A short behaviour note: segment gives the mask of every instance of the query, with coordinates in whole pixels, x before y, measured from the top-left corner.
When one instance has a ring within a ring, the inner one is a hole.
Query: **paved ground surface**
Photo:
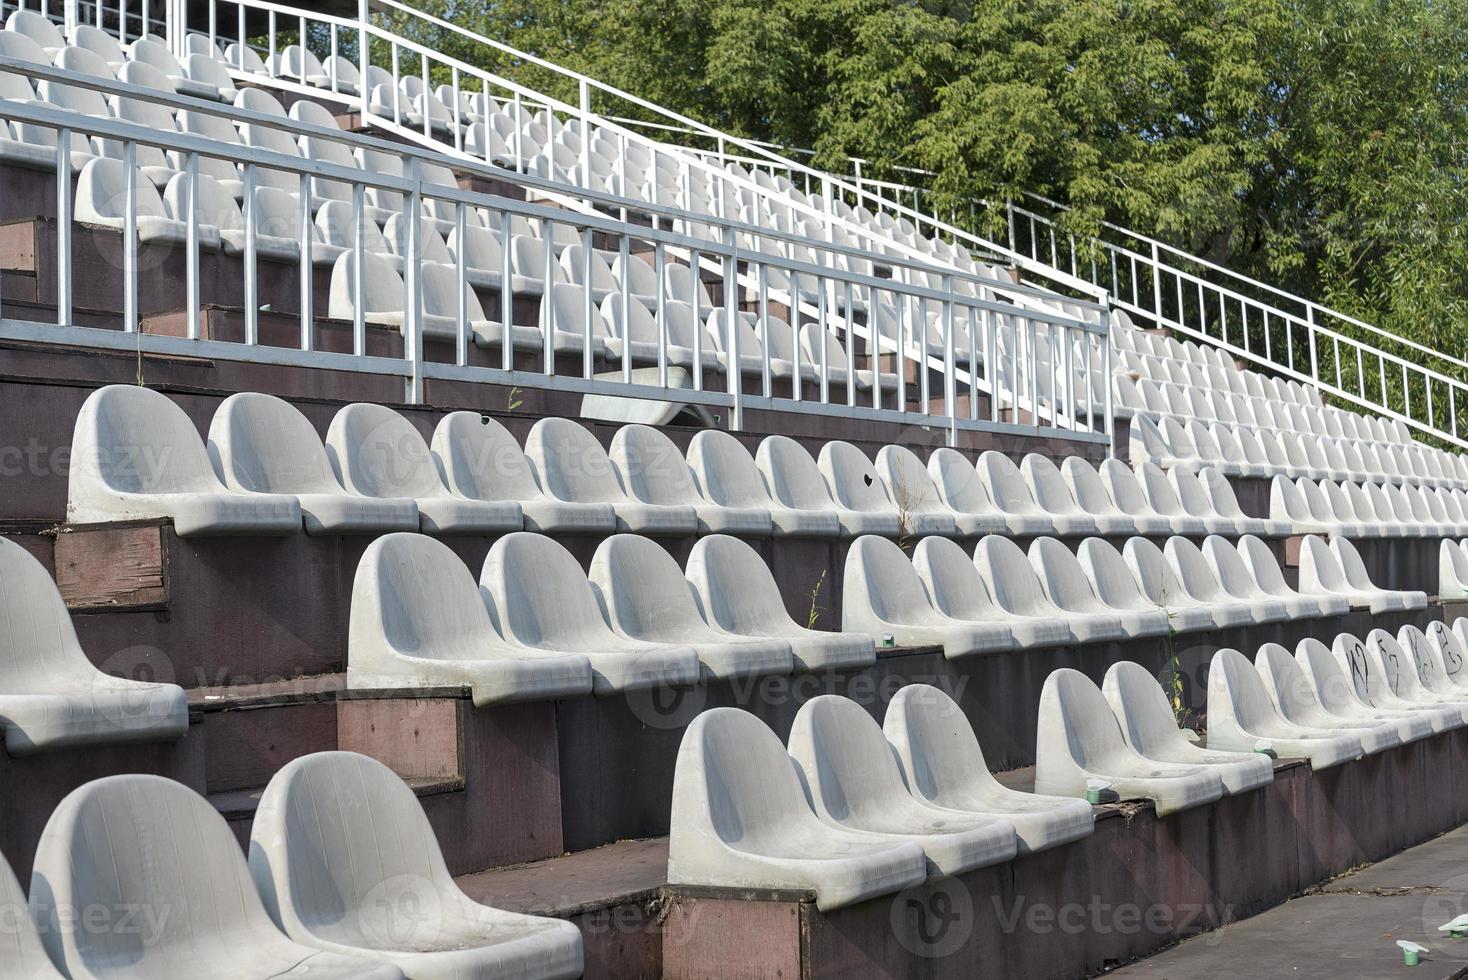
[[[1468,939],[1452,941],[1436,927],[1468,911],[1468,827],[1464,827],[1371,866],[1336,878],[1316,891],[1254,917],[1197,938],[1109,974],[1132,980],[1193,980],[1206,977],[1227,977],[1238,980],[1381,978],[1400,977],[1406,980],[1443,980],[1468,976]],[[1400,939],[1412,940],[1430,948],[1419,967],[1405,967],[1395,942]]]

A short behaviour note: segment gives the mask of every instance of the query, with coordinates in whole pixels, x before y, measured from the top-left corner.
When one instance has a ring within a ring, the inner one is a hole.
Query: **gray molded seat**
[[[699,534],[718,533],[764,537],[773,533],[770,511],[757,507],[732,507],[711,501],[700,493],[688,464],[674,443],[661,431],[650,426],[634,424],[622,426],[615,435],[608,454],[622,486],[633,500],[653,505],[691,507],[696,514]]]
[[[974,526],[992,528],[993,533],[1005,533],[1021,536],[1049,533],[1053,532],[1053,524],[1047,516],[1038,512],[1024,514],[1003,512],[998,508],[977,471],[975,464],[956,450],[945,446],[934,450],[929,459],[928,470],[942,499],[961,521],[973,520]]]
[[[399,969],[413,978],[513,977],[519,980],[568,980],[582,975],[583,957],[581,931],[570,921],[501,910],[470,899],[453,880],[427,816],[412,789],[383,763],[353,752],[319,752],[291,760],[272,777],[255,812],[249,849],[249,866],[264,904],[277,924],[297,943],[331,953],[360,956]]]
[[[1458,693],[1438,694],[1421,681],[1414,657],[1399,644],[1395,636],[1385,630],[1374,629],[1368,634],[1365,645],[1367,656],[1379,671],[1386,686],[1396,698],[1411,705],[1458,713],[1458,727],[1468,722],[1468,695]]]
[[[1218,774],[1229,794],[1235,795],[1272,783],[1273,765],[1269,757],[1252,752],[1232,752],[1199,746],[1178,726],[1172,706],[1157,679],[1141,665],[1128,661],[1118,661],[1108,669],[1101,689],[1120,725],[1127,744],[1144,757],[1155,761],[1207,767]]]
[[[1395,593],[1375,588],[1367,581],[1369,588],[1363,589],[1348,580],[1336,550],[1319,537],[1307,534],[1300,543],[1299,590],[1306,595],[1333,595],[1346,598],[1352,607],[1368,607],[1372,613],[1377,613],[1408,608],[1403,593]],[[1364,578],[1364,568],[1359,573]]]
[[[900,522],[895,510],[890,513],[859,513],[837,505],[816,462],[800,444],[785,436],[771,435],[762,441],[756,455],[756,464],[771,495],[778,505],[798,511],[830,512],[836,514],[840,537],[855,537],[869,533],[895,537],[900,529]]]
[[[42,942],[24,892],[9,863],[0,855],[0,913],[7,923],[5,941],[0,944],[0,975],[31,980],[62,980],[63,976],[52,963]]]
[[[996,624],[1008,630],[1019,649],[1065,645],[1075,642],[1075,635],[1064,616],[1042,610],[1037,614],[1020,614],[1007,611],[996,602],[992,586],[984,580],[977,565],[957,543],[941,539],[923,539],[914,551],[913,564],[934,607],[947,616],[967,622]]]
[[[507,642],[543,651],[585,655],[592,665],[595,694],[695,683],[702,676],[698,654],[691,646],[631,640],[614,632],[607,623],[600,602],[579,563],[564,547],[546,536],[516,531],[497,540],[488,552],[479,582],[495,628]]]
[[[1318,604],[1312,599],[1296,595],[1293,599],[1270,594],[1258,584],[1235,545],[1229,539],[1211,534],[1205,541],[1201,551],[1224,593],[1251,604],[1258,624],[1285,621],[1318,615]]]
[[[917,885],[926,879],[926,858],[922,847],[910,841],[895,841],[829,826],[815,815],[800,784],[793,764],[777,736],[754,715],[736,708],[716,707],[697,716],[685,731],[676,762],[669,839],[668,882],[675,885],[811,890],[819,910],[828,911]]]
[[[1310,637],[1300,641],[1295,652],[1295,661],[1308,681],[1315,698],[1330,715],[1351,724],[1387,723],[1394,727],[1401,742],[1405,743],[1429,736],[1434,732],[1432,718],[1420,712],[1401,708],[1392,708],[1373,703],[1367,677],[1349,669],[1344,658],[1337,656],[1337,651],[1356,660],[1354,651],[1359,650],[1359,662],[1364,666],[1368,664],[1363,645],[1353,637],[1349,638],[1354,649],[1349,651],[1339,645],[1335,651],[1316,638]]]
[[[633,500],[619,483],[607,453],[584,426],[570,419],[547,417],[535,422],[526,440],[525,454],[540,489],[551,499],[572,503],[610,504],[616,516],[617,531],[658,535],[694,535],[698,528],[697,514],[692,506],[651,504]]]
[[[722,679],[791,672],[794,668],[790,643],[778,638],[738,636],[706,621],[701,614],[692,589],[672,556],[652,539],[620,533],[603,540],[593,556],[588,577],[614,631],[629,640],[691,647],[697,652],[705,679]]]
[[[1406,623],[1397,631],[1396,642],[1414,664],[1416,676],[1422,688],[1443,700],[1468,699],[1468,692],[1445,672],[1440,646],[1415,625]]]
[[[710,535],[695,542],[684,572],[707,622],[739,636],[778,638],[790,645],[795,670],[810,671],[864,667],[875,662],[875,640],[869,635],[818,630],[799,625],[788,612],[772,573],[757,552],[748,543],[726,535]]]
[[[208,451],[220,478],[234,493],[294,496],[300,506],[307,533],[324,535],[409,530],[418,530],[419,518],[415,501],[404,498],[377,498],[348,493],[338,481],[318,433],[296,407],[271,395],[241,391],[224,400],[215,411],[208,435]]]
[[[1078,505],[1087,513],[1097,518],[1098,527],[1102,527],[1104,518],[1109,526],[1122,527],[1121,521],[1130,522],[1119,533],[1127,535],[1167,535],[1173,533],[1172,522],[1164,516],[1148,510],[1142,501],[1137,513],[1126,512],[1112,499],[1099,470],[1083,457],[1070,455],[1061,465],[1061,475]]]
[[[1219,775],[1206,767],[1151,761],[1127,745],[1119,723],[1103,694],[1089,678],[1072,668],[1061,668],[1051,673],[1043,686],[1037,718],[1036,791],[1055,795],[1085,798],[1089,783],[1111,788],[1121,797],[1153,799],[1159,816],[1215,801],[1227,792]]]
[[[1019,792],[1003,785],[990,773],[977,738],[959,706],[943,690],[924,684],[908,684],[897,691],[887,707],[882,729],[900,766],[910,794],[937,807],[1008,819],[1016,831],[1017,853],[1025,854],[1051,848],[1088,836],[1094,829],[1094,810],[1084,800]]]
[[[1206,533],[1205,523],[1200,519],[1189,516],[1183,512],[1180,505],[1166,513],[1155,506],[1145,491],[1135,471],[1123,461],[1108,457],[1099,468],[1100,476],[1113,502],[1119,510],[1136,518],[1146,518],[1150,522],[1157,517],[1166,521],[1172,533],[1194,536],[1200,536]]]
[[[1349,679],[1356,697],[1370,708],[1427,719],[1434,733],[1463,727],[1463,713],[1458,707],[1423,703],[1407,699],[1397,693],[1378,654],[1379,648],[1374,651],[1358,637],[1348,633],[1337,634],[1329,650],[1340,669]]]
[[[1285,522],[1247,516],[1242,510],[1232,485],[1221,471],[1213,467],[1205,467],[1197,473],[1195,480],[1205,493],[1208,503],[1214,511],[1226,519],[1234,520],[1238,533],[1280,537],[1292,534],[1292,528]]]
[[[1028,550],[1028,558],[1047,598],[1067,614],[1068,619],[1075,616],[1101,616],[1118,619],[1123,639],[1165,635],[1170,631],[1167,611],[1155,607],[1139,608],[1137,603],[1119,608],[1113,607],[1099,596],[1077,556],[1057,538],[1041,537],[1032,541]],[[1130,582],[1135,597],[1135,584]]]
[[[1292,608],[1300,609],[1302,615],[1323,617],[1342,615],[1349,611],[1350,601],[1344,596],[1333,594],[1303,594],[1292,588],[1286,582],[1278,560],[1265,542],[1252,534],[1239,537],[1236,547],[1239,555],[1257,585],[1269,595],[1282,598]],[[1314,603],[1314,612],[1310,609],[1309,603]]]
[[[1311,680],[1288,650],[1276,643],[1265,643],[1256,653],[1254,665],[1274,706],[1286,720],[1308,728],[1337,731],[1352,735],[1359,739],[1366,754],[1373,754],[1402,744],[1404,737],[1392,720],[1373,718],[1365,714],[1334,714],[1322,704]]]
[[[1259,624],[1268,621],[1263,618],[1267,612],[1282,612],[1282,607],[1271,609],[1262,608],[1233,596],[1226,591],[1200,549],[1189,539],[1176,536],[1168,539],[1164,548],[1164,553],[1178,582],[1186,593],[1212,613],[1215,625],[1221,628]]]
[[[840,532],[840,520],[833,506],[818,510],[803,510],[777,503],[767,486],[759,467],[745,446],[729,433],[716,429],[702,429],[693,436],[686,455],[687,464],[703,497],[717,505],[728,508],[762,510],[770,515],[773,533],[777,537],[836,537]]]
[[[893,502],[901,501],[907,514],[922,521],[917,527],[932,526],[924,515],[932,515],[933,520],[940,521],[944,530],[919,532],[975,536],[1004,530],[1004,521],[998,513],[982,514],[954,512],[947,504],[928,470],[912,451],[904,446],[892,444],[882,447],[877,453],[875,467]],[[945,529],[950,520],[955,526],[955,533]]]
[[[1347,540],[1338,537],[1331,540],[1330,548],[1336,559],[1349,588],[1359,594],[1373,597],[1369,602],[1373,612],[1400,610],[1407,611],[1426,608],[1428,598],[1424,592],[1412,590],[1401,591],[1382,589],[1371,581],[1359,553],[1353,544]]]
[[[1147,501],[1153,509],[1183,523],[1187,530],[1179,529],[1178,533],[1193,536],[1204,534],[1237,534],[1236,524],[1212,512],[1210,508],[1204,508],[1201,513],[1190,510],[1180,498],[1175,485],[1163,471],[1153,463],[1145,461],[1137,464],[1135,471],[1137,481]]]
[[[1037,526],[1027,533],[1066,535],[1093,535],[1097,533],[1096,522],[1088,515],[1048,513],[1037,503],[1022,473],[1008,457],[994,450],[988,450],[982,454],[976,464],[976,471],[989,498],[1000,512],[1018,517],[1043,520],[1044,528]],[[1013,534],[1026,533],[1010,528]]]
[[[926,496],[927,487],[902,485],[888,488],[870,459],[856,447],[847,442],[831,441],[823,446],[818,457],[817,466],[837,507],[843,512],[843,525],[862,528],[864,533],[881,533],[891,520],[896,522],[895,536],[905,539],[937,534],[955,536],[958,532],[954,516],[937,507],[936,495]]]
[[[1441,619],[1430,624],[1426,631],[1431,653],[1436,661],[1438,669],[1448,682],[1464,690],[1468,690],[1468,647],[1460,636]]]
[[[162,393],[134,385],[109,385],[94,391],[85,401],[75,422],[68,486],[68,521],[79,524],[170,518],[178,536],[218,534],[285,534],[301,530],[301,510],[293,496],[232,493],[217,477],[197,428],[180,407]]]
[[[1196,615],[1175,615],[1178,611],[1154,602],[1144,595],[1133,573],[1120,553],[1111,543],[1099,538],[1089,538],[1080,543],[1076,556],[1081,570],[1100,601],[1125,616],[1144,617],[1154,613],[1161,615],[1162,633],[1177,633],[1212,628],[1212,616]]]
[[[326,437],[326,451],[338,480],[349,492],[368,497],[412,501],[417,507],[421,530],[427,533],[465,533],[488,534],[523,528],[523,517],[518,502],[471,499],[455,494],[444,485],[429,447],[417,429],[404,416],[380,404],[357,403],[341,407],[333,418]]]
[[[864,535],[851,544],[844,567],[842,599],[842,631],[866,634],[879,641],[888,635],[899,646],[941,645],[947,658],[1015,649],[1017,639],[1006,623],[961,619],[940,610],[931,599],[917,570],[894,542],[876,535]],[[946,541],[941,538],[925,538],[919,545],[919,552],[929,541]]]
[[[473,412],[462,411],[448,414],[439,421],[431,442],[431,452],[446,487],[454,494],[472,500],[517,502],[522,511],[525,529],[545,533],[577,534],[614,532],[617,522],[611,504],[555,500],[545,495],[538,486],[523,451],[512,435],[496,419]]]
[[[1224,515],[1215,505],[1214,498],[1205,487],[1198,473],[1172,469],[1167,472],[1167,479],[1185,512],[1203,520],[1210,533],[1221,533],[1232,537],[1244,533],[1264,534],[1271,525],[1268,520],[1245,517],[1235,505],[1236,516]],[[1232,498],[1227,495],[1223,498],[1226,502]]]
[[[1018,850],[1015,826],[1006,819],[939,807],[909,792],[897,762],[878,723],[857,702],[835,695],[820,695],[802,705],[794,721],[787,745],[817,817],[831,826],[919,844],[925,852],[930,876],[954,875],[1012,859]]]
[[[1439,547],[1439,578],[1438,597],[1444,601],[1468,598],[1468,549],[1461,540],[1443,539]]]
[[[445,544],[427,536],[397,532],[377,539],[367,547],[358,565],[353,587],[348,640],[347,677],[349,686],[358,689],[468,687],[476,705],[582,696],[592,692],[592,668],[586,657],[576,653],[554,654],[505,642],[495,630],[472,573]]]
[[[1010,538],[990,534],[976,544],[973,560],[996,606],[1008,615],[1039,619],[1051,619],[1063,621],[1075,641],[1080,643],[1101,642],[1124,638],[1126,633],[1121,614],[1096,605],[1084,612],[1062,608],[1048,598],[1039,578],[1038,569]]]
[[[1248,660],[1236,650],[1220,649],[1212,657],[1208,677],[1208,734],[1210,743],[1222,748],[1246,752],[1268,747],[1281,756],[1309,759],[1313,769],[1322,769],[1359,758],[1365,753],[1360,738],[1336,729],[1317,729],[1295,724],[1281,715],[1271,699],[1259,674]]]
[[[0,636],[0,722],[7,752],[15,756],[71,746],[104,746],[129,742],[174,740],[186,735],[189,710],[183,689],[173,684],[147,683],[109,675],[95,668],[81,647],[67,607],[55,583],[40,562],[12,539],[0,537],[0,620],[5,626]]]
[[[1092,512],[1082,506],[1072,492],[1061,471],[1050,458],[1038,453],[1029,453],[1023,458],[1020,469],[1035,501],[1041,509],[1052,516],[1072,520],[1090,521],[1096,528],[1095,532],[1104,535],[1128,535],[1137,533],[1136,521],[1116,511],[1114,506],[1098,512]]]
[[[1219,625],[1212,606],[1196,599],[1183,587],[1162,549],[1146,538],[1134,537],[1126,542],[1122,552],[1125,563],[1146,600],[1166,610],[1175,630],[1185,632],[1213,629]]]
[[[210,802],[183,785],[152,774],[114,775],[85,784],[62,800],[48,821],[37,848],[29,898],[50,958],[70,977],[90,980],[224,976],[246,980],[264,980],[293,975],[330,980],[406,980],[398,968],[300,945],[278,930],[263,905],[234,832]],[[123,910],[137,926],[126,934],[114,928],[89,928],[74,912],[88,909]]]

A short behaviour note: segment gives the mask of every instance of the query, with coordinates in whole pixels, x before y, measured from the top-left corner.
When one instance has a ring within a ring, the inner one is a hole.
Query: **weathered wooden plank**
[[[55,548],[55,568],[59,588],[70,609],[132,609],[165,605],[169,598],[167,559],[161,524],[135,526],[86,528],[79,530],[63,529],[58,533]]]

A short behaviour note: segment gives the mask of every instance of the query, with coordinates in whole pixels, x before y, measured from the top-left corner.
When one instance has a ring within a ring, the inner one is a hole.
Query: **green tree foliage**
[[[1105,219],[1131,226],[1449,352],[1461,353],[1468,333],[1468,222],[1464,222],[1464,150],[1468,131],[1468,4],[1455,0],[651,0],[419,0],[426,10],[735,134],[815,150],[817,163],[837,169],[861,157],[868,174],[913,178],[899,167],[921,169],[940,207],[1040,193],[1073,206],[1065,223],[1082,237]],[[563,79],[454,38],[428,38],[460,57],[575,101],[575,89]],[[598,111],[636,117],[635,106],[597,104]]]

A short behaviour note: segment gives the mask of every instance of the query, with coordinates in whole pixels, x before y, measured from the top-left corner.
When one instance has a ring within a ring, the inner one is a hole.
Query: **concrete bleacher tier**
[[[1089,975],[1254,911],[1468,820],[1468,464],[1394,424],[1326,404],[1314,389],[1240,368],[1218,351],[1133,327],[1124,314],[1032,285],[985,253],[763,169],[644,140],[519,97],[506,100],[289,44],[196,33],[123,37],[23,10],[8,14],[0,54],[34,70],[0,69],[0,99],[74,114],[70,143],[32,121],[0,121],[0,293],[7,321],[57,322],[58,162],[73,178],[73,321],[117,330],[131,263],[139,334],[235,343],[255,320],[261,359],[7,338],[0,506],[0,780],[0,908],[21,925],[0,949],[4,976],[640,977]],[[1054,934],[1004,926],[1010,908],[1076,899],[1166,911],[1158,928]],[[637,402],[592,390],[628,372],[642,385],[768,396],[736,421],[719,403]],[[1111,328],[1111,362],[1077,340],[1024,338],[1022,313]],[[414,398],[386,365],[407,355],[417,320],[428,364],[516,373],[430,376]],[[651,231],[719,242],[732,222],[741,257],[733,281]],[[942,314],[896,288],[938,288],[948,276],[995,315],[955,309],[951,347]],[[75,928],[67,910],[122,902],[149,934]],[[891,282],[895,290],[843,287],[745,254]],[[328,368],[284,357],[283,353],[354,352],[388,373]],[[931,424],[951,380],[957,417],[994,418],[992,431]],[[1118,420],[1114,449],[1073,436],[1099,423],[1108,394]],[[127,141],[86,121],[147,126],[165,145]],[[230,158],[248,149],[305,167],[283,170]],[[380,175],[421,178],[421,196],[372,182]],[[415,280],[424,295],[421,320],[403,302]],[[198,323],[180,298],[196,276]]]

